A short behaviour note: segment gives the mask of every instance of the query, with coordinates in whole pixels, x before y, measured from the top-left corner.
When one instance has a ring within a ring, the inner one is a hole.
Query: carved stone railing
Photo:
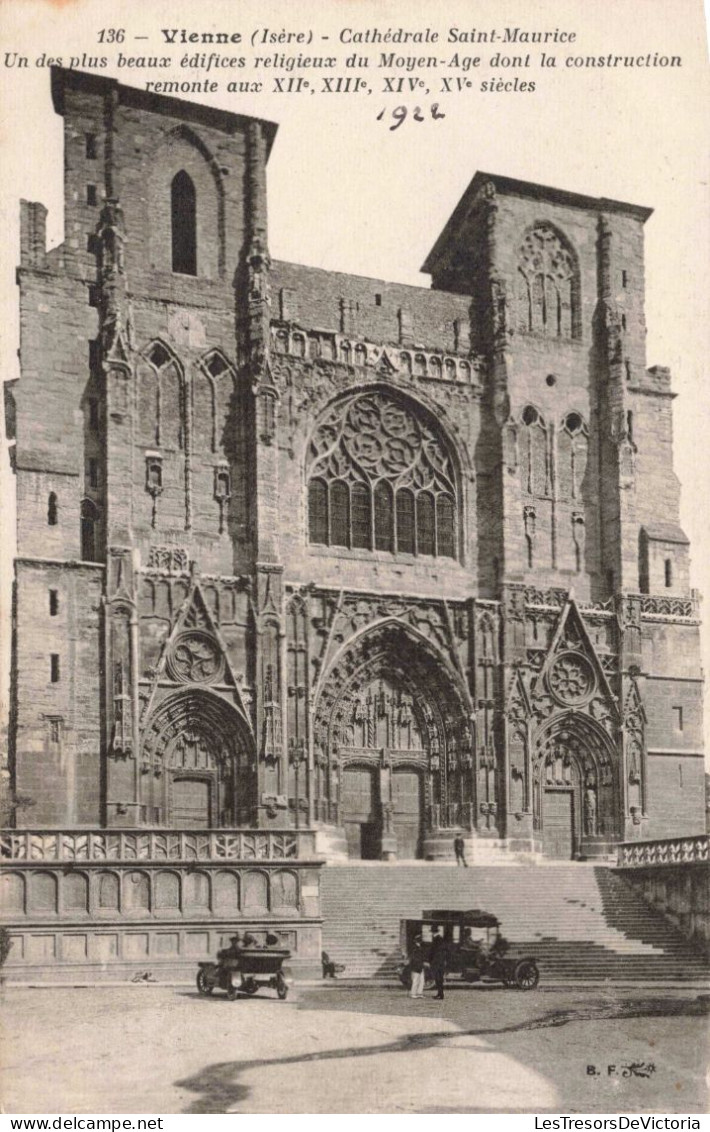
[[[617,847],[617,868],[643,868],[653,866],[706,863],[710,860],[710,838],[706,834],[691,837],[623,843]]]
[[[639,598],[642,617],[646,619],[668,619],[697,620],[699,616],[699,603],[695,591],[692,597],[686,597],[640,594],[642,595],[629,595]]]
[[[275,830],[261,831],[237,829],[186,831],[150,830],[134,830],[49,831],[39,830],[0,830],[0,862],[91,862],[95,863],[148,861],[265,861],[306,860],[315,858],[315,835],[312,831],[294,830]]]
[[[332,331],[297,328],[285,323],[272,323],[271,336],[274,354],[306,361],[322,360],[357,367],[378,369],[383,366],[403,377],[416,377],[475,386],[480,385],[484,358],[475,354],[426,349],[402,344],[384,346],[358,336]]]

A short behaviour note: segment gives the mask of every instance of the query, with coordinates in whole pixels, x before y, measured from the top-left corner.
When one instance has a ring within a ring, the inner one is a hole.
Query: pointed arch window
[[[518,331],[565,339],[581,337],[580,308],[580,279],[576,255],[562,234],[551,224],[544,222],[536,225],[527,232],[519,248],[517,282],[517,324]]]
[[[182,170],[174,176],[171,186],[172,271],[176,273],[195,276],[197,272],[196,195],[194,184],[189,174]]]
[[[308,451],[308,483],[309,539],[313,544],[456,558],[458,498],[454,465],[443,439],[433,427],[384,391],[355,394],[333,406],[319,422]]]

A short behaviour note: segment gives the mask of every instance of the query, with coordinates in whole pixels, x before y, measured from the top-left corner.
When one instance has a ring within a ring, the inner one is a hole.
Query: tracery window
[[[525,407],[522,414],[523,429],[520,438],[520,467],[523,492],[527,495],[542,499],[549,494],[549,466],[547,446],[547,427],[544,419],[537,409],[530,405]]]
[[[588,453],[588,429],[581,415],[576,412],[570,412],[562,419],[562,427],[558,435],[558,459],[557,480],[559,497],[564,500],[579,501],[582,497],[582,488],[586,469]]]
[[[517,297],[517,325],[519,331],[560,338],[576,338],[580,336],[579,312],[579,274],[575,255],[558,231],[550,223],[539,223],[526,233],[518,252]]]
[[[321,420],[310,443],[307,460],[309,529],[309,541],[314,544],[456,558],[457,501],[456,478],[453,463],[441,438],[430,425],[388,394],[379,391],[356,394],[332,407]]]

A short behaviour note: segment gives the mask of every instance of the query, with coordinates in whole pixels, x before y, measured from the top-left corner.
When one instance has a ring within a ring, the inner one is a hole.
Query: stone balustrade
[[[66,830],[0,830],[0,862],[74,862],[191,861],[250,861],[311,860],[316,858],[315,835],[312,831],[288,830],[252,830],[240,829],[171,831],[155,829],[64,831]]]
[[[706,863],[710,860],[709,850],[710,838],[705,834],[691,837],[673,838],[659,840],[624,843],[618,846],[617,864],[619,868],[640,868],[663,865]]]

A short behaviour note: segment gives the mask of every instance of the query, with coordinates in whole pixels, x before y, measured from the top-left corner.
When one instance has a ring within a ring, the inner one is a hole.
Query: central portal
[[[424,821],[424,775],[428,766],[431,743],[425,716],[415,705],[413,695],[395,680],[381,677],[371,681],[342,703],[339,713],[340,733],[343,744],[338,751],[342,769],[340,800],[340,819],[345,830],[349,857],[374,860],[394,852],[398,859],[412,859],[420,856]]]
[[[325,675],[317,698],[314,725],[314,754],[319,776],[320,810],[342,848],[344,839],[350,858],[411,860],[438,853],[440,844],[449,846],[455,830],[473,828],[475,790],[470,705],[463,680],[444,654],[408,625],[389,619],[360,634],[339,652]]]

